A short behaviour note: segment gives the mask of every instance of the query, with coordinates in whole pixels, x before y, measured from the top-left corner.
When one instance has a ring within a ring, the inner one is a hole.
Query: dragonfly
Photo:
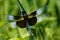
[[[27,15],[26,11],[24,9],[19,0],[18,1],[19,7],[23,8],[22,9],[22,13],[21,11],[22,15],[23,16],[16,15],[18,16],[13,16],[16,21],[16,25],[21,28],[25,28],[26,27],[30,34],[31,36],[32,34],[30,27],[31,26],[35,25],[37,22],[37,15],[36,17],[37,11],[32,12],[30,15]],[[39,16],[39,15],[38,14],[38,16]]]
[[[27,15],[26,11],[24,9],[19,0],[17,0],[19,5],[19,7],[21,7],[23,11],[22,12],[22,16],[14,16],[14,18],[16,21],[16,25],[20,27],[21,28],[25,28],[27,23],[31,26],[35,25],[37,22],[37,16],[41,16],[40,15],[36,15],[37,13],[37,11],[32,12],[30,15]],[[44,11],[46,8],[47,7],[44,7]]]
[[[35,25],[37,21],[37,17],[34,16],[36,15],[36,11],[31,13],[30,15],[26,15],[28,14],[24,11],[22,12],[23,14],[23,16],[14,16],[14,20],[15,19],[19,21],[16,21],[16,25],[17,25],[21,28],[25,28],[27,23],[31,26]],[[34,17],[32,17],[33,15]],[[21,18],[21,19],[20,20],[20,18]]]

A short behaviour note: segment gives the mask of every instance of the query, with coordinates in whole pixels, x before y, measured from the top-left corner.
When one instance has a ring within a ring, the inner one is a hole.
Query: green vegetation
[[[19,6],[17,0],[0,0],[0,40],[60,40],[60,0],[20,0],[21,3],[28,15],[35,11],[38,11],[36,10],[41,9],[42,13],[38,16],[37,14],[37,23],[35,25],[31,26],[31,30],[33,34],[33,36],[31,36],[26,28],[19,28],[14,22],[14,21],[9,20],[9,15],[15,16],[20,15],[21,15],[21,10],[23,9],[19,9]],[[39,19],[40,17],[40,21]],[[45,8],[44,9],[44,7],[45,7]]]

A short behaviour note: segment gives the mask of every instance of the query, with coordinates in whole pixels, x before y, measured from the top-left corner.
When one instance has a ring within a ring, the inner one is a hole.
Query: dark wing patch
[[[29,16],[35,16],[36,15],[36,11],[32,12]]]
[[[26,23],[25,20],[21,20],[23,21],[18,21],[16,22],[17,26],[19,26],[21,28],[25,28],[26,27]]]
[[[18,20],[23,17],[21,16],[14,16],[14,19]]]
[[[29,25],[31,26],[36,24],[37,20],[37,18],[35,17],[31,17],[33,18],[29,18],[28,21]]]

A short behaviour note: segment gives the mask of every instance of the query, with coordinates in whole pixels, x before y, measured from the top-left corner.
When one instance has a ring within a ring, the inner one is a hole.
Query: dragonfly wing
[[[14,19],[18,20],[23,17],[21,16],[14,16]]]
[[[29,16],[35,16],[36,15],[36,11],[32,12]]]
[[[37,18],[35,17],[31,17],[33,18],[28,18],[28,22],[30,26],[35,25],[37,21]]]
[[[26,27],[26,23],[25,20],[20,20],[22,21],[18,21],[16,22],[17,26],[19,26],[21,28],[25,28]]]

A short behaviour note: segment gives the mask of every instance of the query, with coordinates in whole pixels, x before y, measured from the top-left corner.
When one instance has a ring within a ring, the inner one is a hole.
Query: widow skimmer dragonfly
[[[26,11],[24,9],[19,0],[18,1],[18,2],[20,6],[23,10],[22,12],[22,16],[14,16],[14,19],[17,20],[16,23],[17,26],[21,28],[25,28],[25,26],[31,35],[32,35],[32,33],[30,27],[31,26],[35,25],[37,21],[36,13],[37,15],[36,11],[33,12],[29,15],[27,15]]]
[[[26,27],[26,23],[27,23],[31,26],[36,24],[37,20],[36,16],[35,18],[36,12],[36,11],[29,15],[27,15],[25,11],[21,12],[23,13],[23,16],[14,16],[14,20],[15,19],[20,21],[16,21],[16,24],[21,28],[25,28]],[[22,20],[20,20],[21,17]],[[32,17],[33,16],[35,17]]]

